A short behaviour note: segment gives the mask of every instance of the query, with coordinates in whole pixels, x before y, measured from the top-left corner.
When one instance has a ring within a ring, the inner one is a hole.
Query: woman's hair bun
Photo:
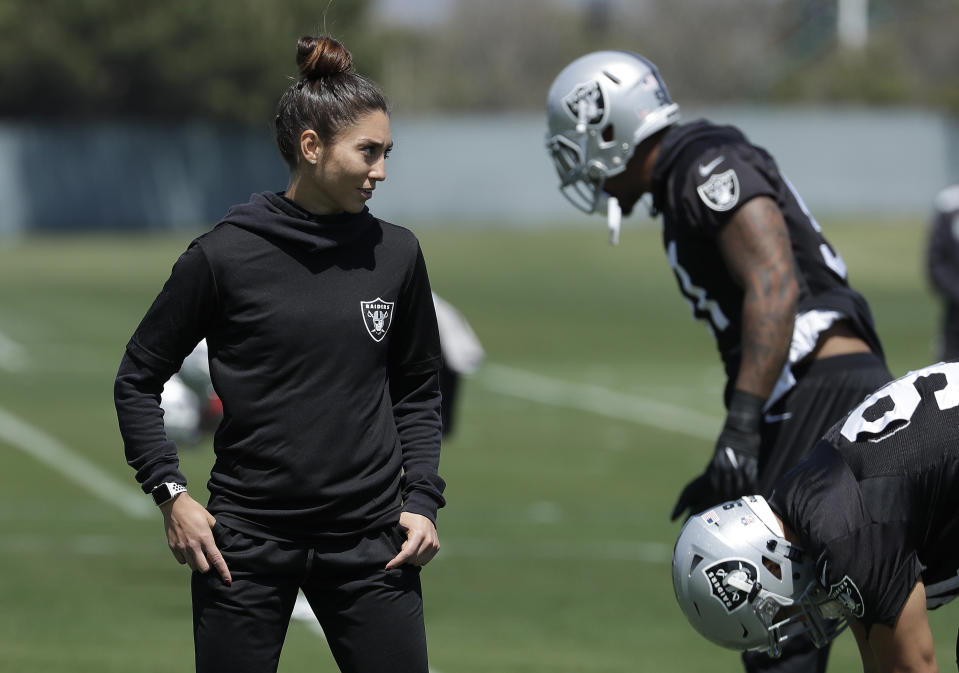
[[[352,55],[340,42],[330,37],[301,37],[297,45],[297,62],[301,76],[290,83],[278,102],[274,122],[277,145],[291,171],[298,171],[303,158],[300,148],[300,137],[305,130],[313,130],[323,144],[332,142],[343,128],[355,123],[360,116],[376,109],[389,115],[389,105],[384,95],[374,83],[355,71]]]
[[[299,39],[297,47],[297,62],[301,77],[308,80],[345,73],[353,72],[353,61],[351,53],[347,50],[343,44],[331,37],[316,37],[306,36]]]

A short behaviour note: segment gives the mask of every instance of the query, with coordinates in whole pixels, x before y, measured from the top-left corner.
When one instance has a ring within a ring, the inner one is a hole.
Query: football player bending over
[[[875,391],[825,435],[808,457],[778,480],[769,502],[760,496],[747,496],[713,507],[688,519],[673,551],[673,581],[679,605],[694,628],[715,644],[743,651],[764,651],[778,657],[801,632],[810,635],[819,648],[829,643],[847,624],[856,638],[866,673],[921,673],[938,671],[927,613],[959,595],[959,363],[939,363],[908,374]]]
[[[769,497],[777,478],[799,462],[827,429],[866,395],[891,379],[868,303],[847,281],[846,266],[769,152],[751,142],[740,129],[702,119],[681,123],[679,110],[654,64],[640,55],[621,51],[599,51],[580,57],[565,67],[552,82],[547,99],[547,147],[556,169],[564,196],[586,213],[606,213],[612,242],[617,240],[621,216],[630,214],[643,197],[651,200],[650,213],[662,215],[664,250],[683,296],[714,337],[726,372],[726,419],[705,469],[682,489],[672,512],[673,520],[749,493]],[[742,657],[747,673],[825,673],[828,648],[818,649],[807,640],[803,648],[797,642],[777,661],[751,651]]]

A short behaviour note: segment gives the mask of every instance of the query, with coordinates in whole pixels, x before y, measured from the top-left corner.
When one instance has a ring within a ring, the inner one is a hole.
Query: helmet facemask
[[[564,196],[577,208],[588,214],[595,213],[606,196],[603,189],[607,175],[600,164],[595,162],[591,165],[587,163],[586,138],[584,134],[578,145],[565,135],[557,135],[547,140],[547,146],[560,179],[560,189]]]
[[[758,621],[766,625],[767,643],[749,649],[764,651],[773,659],[781,656],[783,643],[803,633],[807,634],[817,648],[823,647],[842,632],[847,625],[846,617],[841,612],[836,601],[829,598],[813,579],[796,600],[763,590],[760,583],[743,582],[742,588],[752,597],[748,602]],[[730,583],[735,582],[735,578],[730,578]]]

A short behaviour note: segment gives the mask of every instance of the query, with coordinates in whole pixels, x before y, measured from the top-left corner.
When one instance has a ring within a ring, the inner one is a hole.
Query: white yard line
[[[155,515],[155,507],[149,497],[119,482],[84,457],[41,430],[0,407],[0,439],[45,464],[64,477],[104,501],[116,506],[127,515],[134,518],[148,518]]]
[[[490,391],[552,406],[576,409],[619,420],[623,420],[701,439],[714,440],[722,422],[719,418],[653,399],[620,393],[597,385],[576,383],[545,376],[524,370],[487,362],[475,377],[478,383]]]
[[[85,533],[65,534],[20,533],[22,534],[6,534],[0,537],[0,553],[6,555],[18,553],[37,555],[62,555],[66,553],[87,556],[156,556],[157,548],[151,545],[131,545],[129,536]]]
[[[18,343],[9,338],[2,332],[0,332],[0,368],[14,373],[23,371],[27,368],[28,360],[25,349]]]

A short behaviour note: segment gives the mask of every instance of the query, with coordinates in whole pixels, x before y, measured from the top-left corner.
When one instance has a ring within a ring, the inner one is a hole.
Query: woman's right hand
[[[177,495],[170,501],[160,506],[163,516],[169,546],[176,560],[181,564],[186,564],[193,570],[202,573],[208,572],[211,567],[216,569],[224,583],[229,587],[233,581],[226,563],[215,543],[211,529],[217,520],[201,505],[184,492]]]

